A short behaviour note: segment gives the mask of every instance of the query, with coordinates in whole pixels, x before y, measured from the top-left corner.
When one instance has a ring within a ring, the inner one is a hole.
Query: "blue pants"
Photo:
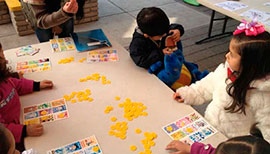
[[[62,32],[57,36],[60,38],[66,37],[70,37],[70,34],[73,33],[74,29],[74,19],[72,18],[70,19],[64,23],[60,25],[58,25],[62,28]],[[36,34],[39,41],[42,42],[46,42],[50,40],[51,39],[53,39],[54,35],[52,31],[52,28],[46,29],[37,28],[35,31]]]

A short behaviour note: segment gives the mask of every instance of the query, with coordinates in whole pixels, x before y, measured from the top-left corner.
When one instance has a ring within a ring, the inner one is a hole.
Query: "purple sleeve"
[[[23,95],[25,94],[32,93],[33,91],[33,82],[35,81],[31,80],[30,80],[23,78],[22,79],[10,78],[10,79],[12,83],[19,95]]]
[[[214,154],[215,152],[215,148],[214,148],[209,144],[206,145],[202,143],[196,142],[198,143],[193,143],[191,147],[191,151],[190,154]]]

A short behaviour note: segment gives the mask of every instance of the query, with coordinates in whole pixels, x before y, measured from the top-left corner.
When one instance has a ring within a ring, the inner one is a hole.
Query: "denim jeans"
[[[62,32],[59,34],[58,35],[59,38],[68,37],[70,37],[70,34],[73,33],[74,29],[74,19],[72,18],[70,19],[64,23],[60,25],[58,25],[62,28]],[[36,34],[39,41],[42,42],[46,42],[50,40],[51,39],[53,39],[54,35],[52,32],[52,28],[46,29],[37,28],[35,31]]]

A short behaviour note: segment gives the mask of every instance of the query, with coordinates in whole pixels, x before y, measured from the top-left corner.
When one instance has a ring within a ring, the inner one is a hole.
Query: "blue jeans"
[[[57,36],[60,38],[66,37],[70,37],[70,34],[73,33],[74,29],[74,19],[72,18],[70,19],[64,23],[60,25],[58,25],[62,28],[62,32]],[[35,31],[36,34],[39,41],[42,42],[46,42],[50,40],[51,39],[53,39],[54,35],[52,32],[52,28],[46,29],[37,28]]]

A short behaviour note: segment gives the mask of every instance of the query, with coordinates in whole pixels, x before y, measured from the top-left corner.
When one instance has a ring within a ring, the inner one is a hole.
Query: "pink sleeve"
[[[206,145],[202,143],[196,142],[197,143],[193,143],[191,147],[191,151],[190,154],[214,154],[215,152],[215,148],[214,148],[209,144]]]
[[[11,123],[7,124],[8,123],[4,123],[4,121],[1,116],[0,114],[0,122],[3,123],[6,128],[10,130],[13,135],[15,139],[15,142],[18,143],[21,141],[22,133],[24,125]]]
[[[13,78],[9,78],[14,86],[19,95],[23,95],[25,94],[32,93],[33,91],[33,85],[34,81],[33,80],[29,80],[24,78],[19,79]]]

